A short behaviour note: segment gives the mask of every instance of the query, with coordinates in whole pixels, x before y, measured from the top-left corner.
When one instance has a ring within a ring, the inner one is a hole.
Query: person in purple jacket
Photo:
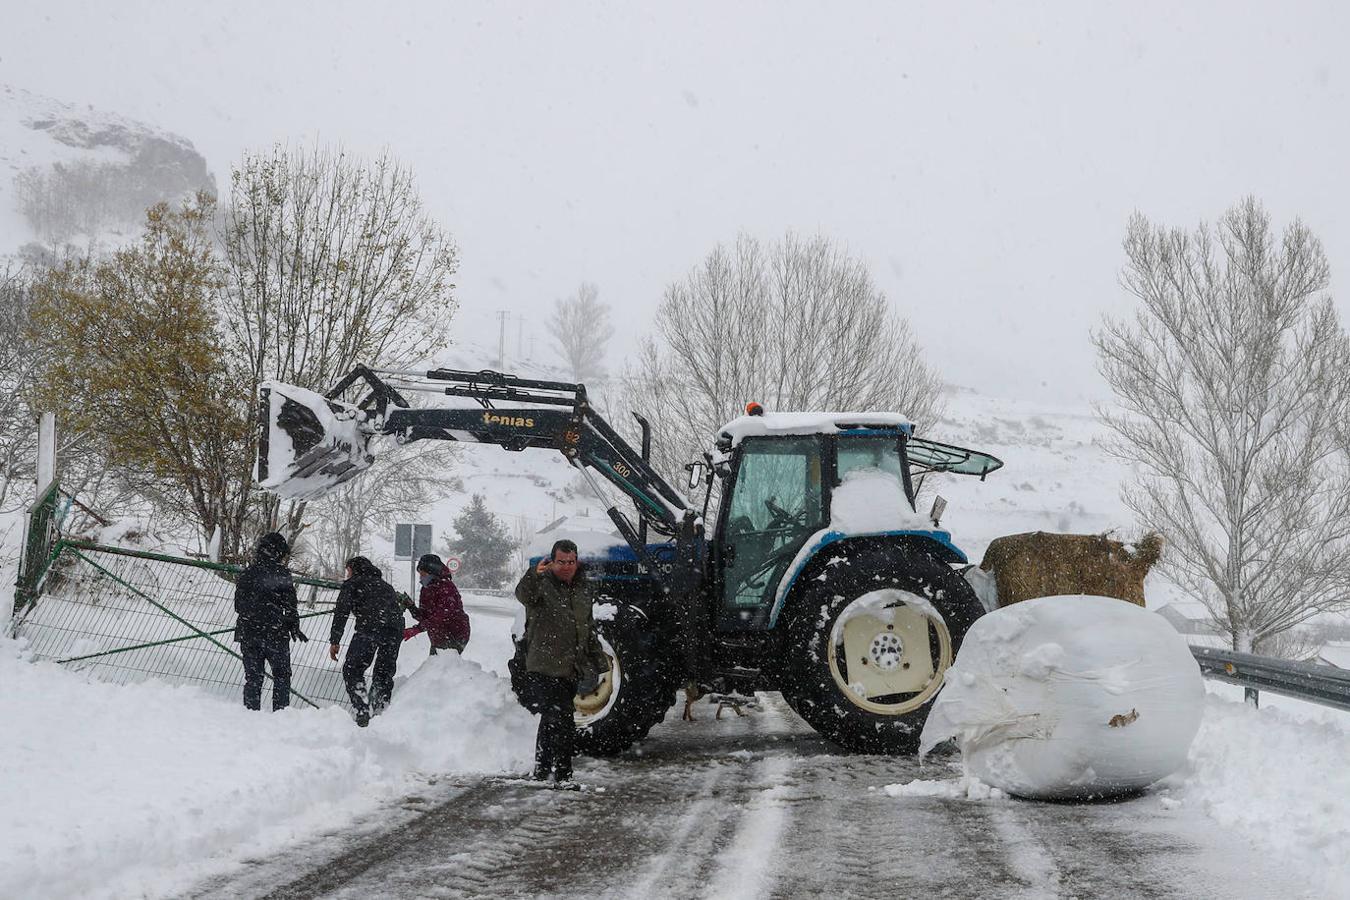
[[[436,654],[440,650],[454,650],[461,654],[470,639],[470,621],[463,607],[461,596],[448,569],[440,557],[434,554],[425,554],[420,558],[416,569],[422,586],[418,605],[408,608],[418,624],[403,631],[403,640],[408,640],[423,632],[427,633],[431,642],[431,654]]]

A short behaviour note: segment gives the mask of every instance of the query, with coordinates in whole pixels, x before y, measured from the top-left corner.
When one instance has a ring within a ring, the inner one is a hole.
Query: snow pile
[[[830,505],[831,519],[829,530],[848,535],[910,530],[933,530],[932,521],[912,509],[898,477],[878,468],[858,468],[846,473],[840,485],[834,490]]]
[[[953,736],[961,749],[967,773],[1010,794],[1036,799],[1067,799],[1110,796],[1143,788],[1181,768],[1200,723],[1205,685],[1184,639],[1161,616],[1116,599],[1084,595],[1036,598],[985,615],[969,630],[924,728],[920,753]]]
[[[881,790],[888,796],[897,798],[918,797],[931,797],[947,799],[962,799],[974,801],[997,800],[1006,799],[1007,795],[1004,791],[986,784],[975,777],[967,774],[956,780],[932,780],[916,779],[909,782],[886,785]]]
[[[1191,771],[1177,794],[1185,805],[1201,808],[1225,830],[1258,842],[1291,869],[1303,872],[1322,884],[1321,896],[1350,896],[1350,860],[1344,849],[1350,845],[1350,771],[1344,763],[1350,752],[1350,714],[1340,713],[1326,722],[1302,721],[1284,709],[1260,708],[1211,696],[1207,700],[1203,724],[1191,750]]]
[[[432,657],[398,687],[387,713],[360,730],[341,709],[291,709],[275,714],[252,713],[197,689],[152,682],[121,686],[94,682],[52,664],[25,662],[12,641],[0,641],[0,757],[8,761],[0,770],[0,896],[124,896],[167,893],[244,852],[264,854],[306,834],[338,825],[411,788],[424,773],[522,771],[531,762],[535,720],[517,706],[505,681],[450,653]]]

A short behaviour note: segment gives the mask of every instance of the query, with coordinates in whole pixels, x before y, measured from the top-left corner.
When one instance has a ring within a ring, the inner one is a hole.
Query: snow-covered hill
[[[80,107],[7,85],[0,85],[0,256],[11,254],[33,241],[50,246],[95,241],[112,245],[136,233],[145,208],[161,200],[173,201],[201,188],[215,192],[215,182],[204,159],[187,139],[154,126],[88,106]]]

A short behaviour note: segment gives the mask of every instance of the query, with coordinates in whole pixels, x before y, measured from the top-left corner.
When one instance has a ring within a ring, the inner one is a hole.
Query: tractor
[[[670,485],[650,463],[651,426],[639,415],[643,447],[637,451],[590,405],[584,385],[450,369],[415,371],[358,367],[324,394],[275,382],[262,384],[258,480],[262,488],[292,499],[316,498],[371,466],[376,441],[450,440],[493,444],[514,452],[542,448],[561,452],[603,498],[597,475],[634,504],[632,517],[612,503],[606,511],[625,544],[586,561],[597,592],[596,626],[611,664],[595,693],[576,698],[577,749],[596,756],[619,753],[645,737],[675,703],[678,691],[740,694],[775,690],[815,730],[851,751],[914,753],[930,706],[968,628],[985,610],[961,572],[968,560],[939,526],[941,499],[927,516],[916,512],[916,495],[923,478],[936,471],[985,477],[1003,464],[988,454],[920,438],[905,417],[889,413],[765,413],[756,409],[721,428],[704,457],[686,466],[691,501]],[[439,394],[447,399],[413,407],[404,395]]]

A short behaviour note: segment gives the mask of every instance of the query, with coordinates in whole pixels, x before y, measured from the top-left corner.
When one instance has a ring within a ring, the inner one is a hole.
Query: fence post
[[[57,508],[60,491],[58,483],[52,480],[30,506],[25,521],[25,530],[17,576],[13,614],[13,621],[17,625],[20,612],[30,603],[36,599],[37,587],[48,564],[57,536]]]
[[[1251,705],[1255,708],[1259,708],[1259,692],[1256,688],[1244,687],[1244,702]]]

